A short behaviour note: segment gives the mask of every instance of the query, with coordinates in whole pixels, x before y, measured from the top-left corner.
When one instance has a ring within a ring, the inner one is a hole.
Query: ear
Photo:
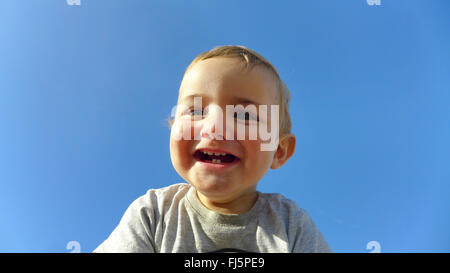
[[[296,143],[296,137],[292,134],[286,134],[280,138],[279,144],[274,156],[272,163],[270,167],[273,169],[276,169],[280,167],[294,154]]]

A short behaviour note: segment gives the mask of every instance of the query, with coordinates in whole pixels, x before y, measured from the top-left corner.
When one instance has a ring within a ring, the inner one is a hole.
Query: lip
[[[231,163],[211,163],[199,161],[197,159],[196,164],[198,164],[202,167],[209,170],[217,171],[226,170],[238,164],[240,160],[236,160]]]
[[[239,155],[238,157],[235,153],[225,150],[212,148],[199,148],[195,150],[195,152],[199,151],[204,152],[221,153],[231,154],[232,155],[239,159]]]

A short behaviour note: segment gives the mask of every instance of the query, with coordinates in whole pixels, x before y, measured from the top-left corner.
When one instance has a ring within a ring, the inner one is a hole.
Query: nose
[[[201,138],[212,140],[224,140],[223,131],[223,124],[224,122],[223,117],[223,113],[222,109],[218,106],[208,106],[205,110],[203,122],[200,133]]]
[[[213,126],[203,126],[201,132],[200,131],[201,138],[212,140],[215,139],[220,138],[220,136],[217,136],[215,132],[215,125],[211,125]]]

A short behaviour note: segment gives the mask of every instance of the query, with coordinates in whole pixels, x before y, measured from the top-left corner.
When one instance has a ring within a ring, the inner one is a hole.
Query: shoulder
[[[269,209],[277,211],[284,215],[295,216],[300,216],[307,213],[306,212],[306,211],[299,207],[296,203],[296,202],[288,198],[281,194],[277,193],[261,193],[261,195],[267,202],[268,207]]]
[[[163,188],[155,189],[151,189],[131,203],[120,220],[119,224],[110,235],[94,252],[154,252],[160,250],[155,241],[155,233],[160,220],[164,213],[174,207],[174,200],[181,200],[190,187],[190,184],[175,184]]]
[[[267,212],[275,215],[287,226],[288,230],[297,229],[300,227],[311,224],[312,220],[310,216],[306,210],[298,206],[296,202],[288,198],[281,194],[277,193],[265,193],[261,195],[266,199],[267,204],[266,209],[268,210]]]
[[[150,189],[143,195],[139,197],[130,204],[122,217],[121,222],[126,223],[129,225],[142,225],[152,227],[154,231],[155,226],[165,215],[173,210],[176,210],[181,201],[191,186],[185,183],[181,183],[175,184],[166,187],[155,189]]]
[[[173,184],[162,188],[154,189],[149,189],[146,193],[142,198],[148,197],[151,198],[155,198],[153,197],[160,198],[168,198],[170,199],[180,195],[183,195],[190,189],[191,185],[186,183],[176,183],[178,184]]]
[[[268,201],[268,208],[274,211],[271,213],[276,213],[277,217],[281,218],[287,228],[288,240],[290,244],[290,252],[331,252],[331,250],[322,234],[308,213],[297,205],[294,201],[287,198],[280,194],[262,194]]]
[[[137,207],[151,207],[155,208],[155,206],[159,208],[164,208],[171,205],[174,202],[180,201],[186,194],[191,187],[191,185],[183,183],[174,184],[166,187],[155,189],[149,189],[146,193],[135,200],[130,206]]]

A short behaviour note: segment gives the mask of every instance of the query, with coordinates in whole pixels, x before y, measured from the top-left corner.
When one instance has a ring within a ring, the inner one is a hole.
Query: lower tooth
[[[221,161],[220,159],[212,159],[212,163],[218,164],[222,162]]]

